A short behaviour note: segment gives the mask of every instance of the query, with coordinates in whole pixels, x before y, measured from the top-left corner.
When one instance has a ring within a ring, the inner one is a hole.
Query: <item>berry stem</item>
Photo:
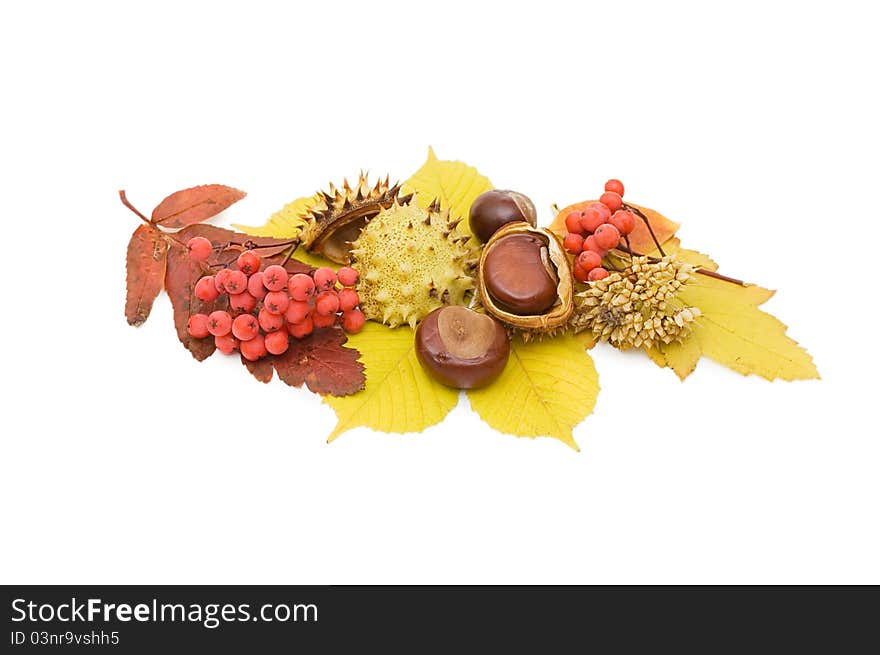
[[[624,202],[622,206],[626,209],[636,214],[645,224],[661,256],[665,256],[665,253],[654,232],[648,217],[640,210],[636,207]]]
[[[288,251],[283,261],[280,264],[283,268],[291,258],[299,246],[300,242],[299,237],[290,241],[292,247]]]
[[[126,196],[126,192],[123,190],[119,190],[119,194],[122,204],[128,208],[136,215],[142,220],[148,224],[152,225],[151,221],[129,202]]]
[[[630,257],[632,263],[633,256],[631,250],[631,246],[630,239],[628,234],[627,234],[623,236],[628,250],[629,248],[630,250]]]
[[[723,275],[714,271],[700,267],[695,268],[695,272],[703,275],[742,286],[746,286],[744,281],[738,279]],[[637,252],[626,246],[617,245],[616,249],[626,253],[633,257],[645,257],[652,263],[659,263],[660,259]]]
[[[249,240],[240,245],[247,250],[255,250],[290,245],[294,247],[291,252],[297,248],[301,242],[300,237],[296,238],[292,239],[285,242],[275,243],[264,245],[257,245],[254,241]],[[231,243],[226,247],[230,247],[233,245],[239,245]]]

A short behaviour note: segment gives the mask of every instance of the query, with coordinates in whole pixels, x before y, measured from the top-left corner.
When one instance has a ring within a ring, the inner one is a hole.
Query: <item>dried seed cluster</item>
[[[589,330],[600,339],[622,349],[636,348],[683,340],[690,332],[691,324],[701,313],[697,307],[685,306],[676,295],[689,279],[694,268],[670,255],[655,263],[644,257],[634,258],[629,268],[619,272],[613,272],[605,278],[591,283],[587,290],[575,295],[576,309],[571,325],[577,331]]]

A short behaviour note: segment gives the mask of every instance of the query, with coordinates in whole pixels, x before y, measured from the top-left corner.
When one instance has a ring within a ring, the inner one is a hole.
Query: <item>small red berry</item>
[[[230,270],[223,284],[227,292],[232,295],[244,292],[246,290],[248,281],[246,276],[243,272],[236,270]]]
[[[608,224],[604,224],[598,228],[594,234],[596,244],[600,247],[606,250],[610,250],[619,244],[620,237],[620,233],[614,225]]]
[[[290,299],[286,291],[270,291],[265,297],[263,301],[265,310],[275,314],[283,314],[288,307]]]
[[[325,316],[333,314],[339,311],[340,305],[339,296],[334,292],[330,291],[326,291],[319,294],[316,299],[315,306],[315,311],[317,314]]]
[[[613,214],[609,222],[612,225],[617,228],[621,235],[629,235],[634,230],[635,224],[635,216],[631,211],[625,210],[619,210]]]
[[[345,288],[338,291],[339,309],[344,312],[355,309],[359,303],[359,294],[354,290],[349,288]]]
[[[605,192],[600,197],[600,202],[608,208],[611,213],[612,213],[618,210],[622,207],[622,199],[620,195],[614,192]]]
[[[580,223],[582,231],[592,233],[596,231],[598,227],[606,223],[605,215],[592,207],[588,207],[583,213]]]
[[[194,295],[200,300],[204,302],[212,302],[217,299],[219,295],[219,291],[217,290],[214,277],[210,276],[206,276],[198,280],[194,289]]]
[[[250,361],[255,361],[267,355],[268,353],[265,344],[265,340],[263,334],[257,333],[251,340],[240,342],[239,348],[243,357]]]
[[[623,198],[624,192],[624,187],[623,183],[619,180],[615,179],[610,179],[605,183],[604,190],[607,192],[612,192],[617,194]]]
[[[281,329],[284,324],[284,318],[280,315],[271,313],[264,307],[260,309],[258,316],[258,321],[261,328],[267,333]]]
[[[579,211],[571,211],[566,215],[565,224],[568,232],[577,234],[581,233],[580,221],[583,213]]]
[[[263,283],[267,290],[272,291],[280,291],[286,287],[288,283],[289,276],[286,270],[281,265],[271,265],[264,270],[262,279]]]
[[[334,326],[337,321],[337,315],[334,313],[323,315],[316,312],[310,317],[315,328],[325,328]]]
[[[358,333],[363,328],[365,321],[365,316],[360,310],[354,309],[349,311],[344,312],[342,316],[342,325],[345,332],[353,334]]]
[[[311,276],[301,273],[299,273],[292,276],[289,281],[288,289],[293,300],[300,301],[306,301],[315,296],[315,283]]]
[[[337,273],[337,277],[340,284],[346,287],[354,287],[358,280],[359,275],[357,271],[350,267],[341,267]]]
[[[231,269],[223,268],[217,272],[214,276],[215,287],[219,293],[226,293],[225,283],[228,278],[228,276],[231,272]]]
[[[584,251],[592,251],[597,253],[600,257],[604,257],[607,253],[607,249],[602,248],[597,244],[595,239],[595,235],[589,235],[584,241]]]
[[[597,267],[601,266],[601,261],[602,259],[597,252],[590,250],[585,250],[576,259],[576,265],[583,269],[586,273]]]
[[[243,314],[236,317],[233,321],[231,330],[234,336],[241,341],[247,341],[254,338],[259,332],[260,328],[258,321],[252,314]]]
[[[257,306],[258,300],[245,290],[244,292],[238,294],[230,295],[229,300],[230,309],[237,312],[241,312],[249,314],[253,312]]]
[[[221,336],[229,333],[232,325],[232,318],[228,312],[220,310],[218,310],[211,313],[208,317],[207,328],[210,333],[215,336]]]
[[[589,272],[588,277],[589,281],[597,281],[608,277],[609,273],[605,268],[599,267],[595,268]]]
[[[196,236],[188,240],[187,245],[188,253],[190,258],[196,261],[204,261],[208,259],[212,251],[213,247],[211,241],[204,237]]]
[[[313,273],[313,277],[315,285],[320,291],[330,290],[334,288],[337,280],[337,274],[332,268],[326,267],[320,267]]]
[[[312,333],[314,329],[313,321],[311,317],[306,317],[303,321],[293,324],[288,324],[288,331],[291,336],[298,339],[302,339]]]
[[[578,281],[584,283],[588,282],[588,271],[585,270],[576,263],[573,268],[573,277]]]
[[[214,337],[215,346],[221,353],[229,355],[239,348],[239,340],[235,338],[232,334],[226,334],[224,335],[219,335]]]
[[[250,275],[248,281],[247,290],[251,295],[259,300],[262,300],[268,292],[263,284],[263,273],[258,271]]]
[[[300,322],[310,315],[311,311],[311,307],[308,302],[300,301],[293,301],[289,303],[284,315],[287,321],[291,324]]]
[[[210,335],[207,325],[208,321],[208,316],[201,313],[190,315],[187,326],[188,334],[195,338],[204,338]]]
[[[285,331],[275,331],[268,334],[264,337],[264,344],[268,353],[275,355],[281,355],[288,349],[289,343],[289,334]]]
[[[580,233],[570,233],[565,236],[564,243],[565,249],[572,254],[577,255],[582,251],[584,238]]]
[[[261,258],[255,253],[251,251],[247,251],[242,253],[241,253],[237,259],[237,264],[240,271],[247,275],[250,275],[260,270]]]
[[[612,213],[605,205],[600,202],[593,202],[587,207],[593,209],[600,213],[603,218],[603,222],[607,222],[611,217]]]

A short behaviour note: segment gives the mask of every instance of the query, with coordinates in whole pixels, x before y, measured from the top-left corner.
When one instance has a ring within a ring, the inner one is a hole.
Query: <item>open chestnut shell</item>
[[[422,367],[433,377],[444,385],[460,389],[473,389],[488,385],[500,375],[507,363],[510,348],[508,335],[502,324],[490,316],[478,313],[459,304],[437,308],[420,322],[415,335],[415,352]]]
[[[572,275],[569,261],[562,244],[557,236],[545,228],[538,228],[524,222],[508,224],[500,228],[483,248],[479,265],[478,286],[480,300],[488,313],[504,323],[520,329],[539,332],[551,330],[565,324],[570,318],[574,308]]]

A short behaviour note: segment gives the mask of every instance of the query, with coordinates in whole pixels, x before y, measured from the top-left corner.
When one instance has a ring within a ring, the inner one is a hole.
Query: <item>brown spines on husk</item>
[[[303,243],[308,251],[317,253],[337,263],[349,264],[351,245],[357,239],[367,222],[384,210],[392,206],[396,202],[407,203],[412,195],[400,196],[400,183],[390,184],[389,177],[379,180],[371,187],[366,176],[362,171],[356,184],[352,186],[345,179],[341,189],[330,183],[329,191],[321,191],[316,196],[318,202],[307,210],[304,217],[307,222],[303,235]]]

